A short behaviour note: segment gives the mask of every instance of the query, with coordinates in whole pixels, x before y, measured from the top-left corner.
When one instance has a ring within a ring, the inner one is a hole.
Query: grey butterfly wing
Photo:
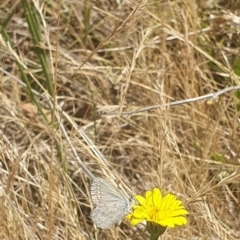
[[[121,220],[125,215],[128,211],[131,203],[128,198],[123,192],[108,181],[104,179],[100,178],[95,178],[91,185],[91,197],[93,202],[96,207],[92,210],[91,215],[92,220],[99,228],[106,229],[110,228],[113,224],[120,223]]]
[[[97,205],[95,209],[91,212],[91,217],[93,221],[96,225],[99,228],[103,229],[107,229],[111,227],[112,225],[120,223],[122,218],[123,218],[126,213],[126,204],[118,203],[120,202],[114,202],[116,203],[112,203],[111,205],[104,203]]]
[[[119,190],[108,181],[104,179],[100,178],[97,177],[96,179],[95,177],[91,185],[91,196],[92,200],[95,205],[98,205],[104,202],[105,203],[109,203],[121,201],[123,202],[128,201],[128,199],[126,195],[120,190]]]

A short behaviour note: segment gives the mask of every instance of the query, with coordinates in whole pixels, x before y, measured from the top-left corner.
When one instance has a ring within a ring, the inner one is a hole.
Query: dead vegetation
[[[122,111],[130,111],[153,105],[163,105],[174,101],[192,98],[232,86],[239,85],[240,65],[239,55],[240,1],[194,1],[190,0],[154,1],[121,0],[98,1],[87,0],[83,1],[17,1],[3,0],[0,4],[1,33],[0,38],[1,69],[0,120],[1,199],[0,203],[1,221],[0,239],[149,239],[140,227],[133,228],[124,220],[120,226],[107,231],[95,229],[89,216],[92,207],[89,192],[89,185],[93,175],[112,177],[123,181],[132,194],[140,194],[156,186],[167,192],[173,192],[184,202],[189,213],[187,226],[168,230],[161,239],[239,239],[240,163],[240,137],[239,92],[226,93],[213,100],[204,100],[172,107],[160,107],[153,110],[120,116]],[[40,40],[34,39],[27,21],[26,8],[37,18],[35,37],[39,32]],[[117,113],[115,115],[99,114],[100,111]]]

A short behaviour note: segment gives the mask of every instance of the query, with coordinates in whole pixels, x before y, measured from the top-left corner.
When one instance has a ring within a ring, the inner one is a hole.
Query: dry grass
[[[174,193],[184,201],[190,213],[187,226],[168,230],[161,239],[240,239],[240,173],[239,169],[240,157],[239,95],[232,93],[223,94],[215,101],[203,101],[172,107],[167,107],[125,116],[120,115],[121,111],[128,111],[148,106],[191,98],[239,84],[240,66],[239,54],[240,12],[240,1],[199,1],[195,0],[149,1],[128,0],[90,1],[50,1],[42,6],[43,1],[28,1],[34,4],[41,34],[41,47],[36,47],[29,30],[22,5],[24,1],[3,0],[0,4],[1,23],[8,21],[1,30],[0,44],[1,62],[0,123],[1,195],[0,208],[1,224],[0,239],[117,239],[149,239],[141,228],[132,228],[125,220],[120,226],[107,231],[100,231],[94,227],[89,216],[92,206],[89,194],[89,186],[92,175],[108,176],[123,180],[133,193],[141,194],[155,186]],[[49,75],[53,85],[53,93],[48,89],[42,65],[36,54],[40,48],[45,50]],[[24,81],[20,66],[31,84],[28,89],[16,80]],[[98,110],[111,111],[117,111],[118,115],[99,115]],[[7,32],[12,48],[7,42],[3,30]],[[30,89],[35,90],[36,103],[30,93]],[[46,96],[51,97],[55,104],[49,105]],[[95,148],[88,142],[88,138],[94,142]],[[97,148],[104,156],[98,155]],[[73,153],[74,148],[79,158]]]

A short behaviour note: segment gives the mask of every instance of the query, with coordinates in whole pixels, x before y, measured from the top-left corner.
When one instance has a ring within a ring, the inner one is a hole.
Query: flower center
[[[149,215],[152,220],[155,221],[159,220],[160,214],[160,208],[158,207],[153,207],[150,212]]]

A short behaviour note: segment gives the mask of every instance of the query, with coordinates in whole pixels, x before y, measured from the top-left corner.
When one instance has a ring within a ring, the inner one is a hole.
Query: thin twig
[[[131,111],[121,112],[120,115],[130,115],[142,112],[153,110],[159,108],[171,107],[179,105],[187,104],[189,103],[207,99],[215,100],[216,98],[225,93],[233,91],[236,91],[240,89],[240,85],[238,86],[232,86],[221,90],[213,93],[211,93],[197,97],[184,100],[177,101],[165,104],[159,105],[155,105],[146,107]],[[119,115],[119,112],[109,112],[101,111],[101,110],[97,112],[102,115]]]

